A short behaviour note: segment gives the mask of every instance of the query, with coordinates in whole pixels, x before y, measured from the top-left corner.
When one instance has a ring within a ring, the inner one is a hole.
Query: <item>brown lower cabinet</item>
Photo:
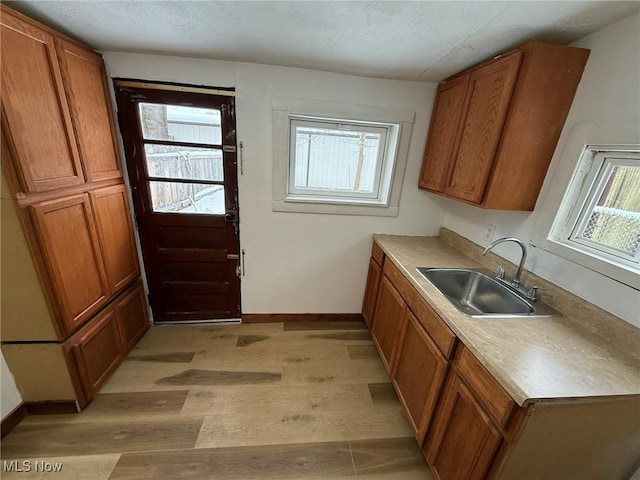
[[[84,407],[94,396],[119,365],[125,356],[149,327],[146,304],[142,285],[139,281],[117,297],[97,315],[64,342],[38,343],[4,343],[1,349],[15,377],[25,403],[36,403],[53,402],[59,403],[74,402],[80,408]]]
[[[408,279],[407,273],[393,263],[375,241],[368,279],[382,266],[374,310],[368,311],[372,285],[367,285],[367,295],[363,311],[367,310],[372,320],[370,328],[374,343],[388,372],[411,427],[436,480],[527,480],[556,479],[571,480],[596,479],[627,480],[637,467],[640,423],[628,421],[640,412],[640,397],[541,400],[521,407],[462,342],[455,335]]]
[[[371,332],[373,340],[380,354],[382,360],[388,372],[392,371],[400,337],[404,323],[406,319],[406,304],[397,290],[386,276],[383,276],[380,285],[373,322],[371,326]]]
[[[480,480],[486,478],[505,435],[487,410],[497,403],[508,403],[510,408],[507,415],[511,414],[513,402],[493,378],[483,378],[481,382],[476,381],[476,377],[471,376],[464,380],[457,368],[463,358],[473,358],[461,345],[455,360],[453,372],[449,375],[429,437],[424,446],[425,457],[431,466],[435,479],[457,479]],[[497,392],[496,397],[492,394],[483,399],[473,389],[472,384],[476,384],[476,391],[486,388]],[[474,365],[480,375],[486,377],[480,365]],[[501,398],[497,402],[493,398]]]
[[[446,358],[431,339],[412,312],[407,309],[407,320],[400,344],[398,358],[392,376],[392,381],[401,402],[406,412],[409,423],[419,443],[423,442],[430,421],[436,408],[438,397],[448,369],[448,362]]]
[[[433,440],[425,449],[426,457],[432,468],[433,476],[438,479],[456,479],[479,480],[485,478],[494,457],[502,440],[501,434],[492,423],[472,394],[457,375],[453,375],[448,382],[443,397],[437,422],[434,426]]]

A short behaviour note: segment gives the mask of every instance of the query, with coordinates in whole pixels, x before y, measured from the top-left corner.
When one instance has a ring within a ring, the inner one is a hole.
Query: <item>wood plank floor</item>
[[[363,322],[302,322],[260,323],[241,325],[152,327],[89,406],[81,414],[29,416],[2,441],[2,462],[17,460],[17,467],[30,460],[31,472],[1,472],[2,479],[124,480],[128,479],[153,480],[191,479],[196,480],[326,480],[356,478],[362,480],[429,480],[433,479],[406,421],[399,402]],[[62,464],[60,472],[35,472],[35,461]]]

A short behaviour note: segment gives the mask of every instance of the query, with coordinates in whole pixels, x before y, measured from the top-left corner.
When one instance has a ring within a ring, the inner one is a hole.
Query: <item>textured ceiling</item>
[[[494,55],[531,39],[570,43],[638,10],[640,3],[636,1],[540,1],[408,1],[99,1],[26,0],[2,2],[103,51],[110,50],[155,53],[298,67],[383,78],[437,81]]]

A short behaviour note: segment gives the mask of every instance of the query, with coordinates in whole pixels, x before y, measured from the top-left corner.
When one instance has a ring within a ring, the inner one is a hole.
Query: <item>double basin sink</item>
[[[558,316],[561,314],[542,302],[528,300],[523,294],[504,282],[492,277],[489,271],[480,269],[429,268],[420,267],[416,270],[422,275],[440,291],[461,313],[471,317],[541,317]]]

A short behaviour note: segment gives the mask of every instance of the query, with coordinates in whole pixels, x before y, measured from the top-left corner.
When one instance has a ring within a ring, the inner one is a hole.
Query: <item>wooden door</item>
[[[436,480],[480,480],[484,479],[494,459],[502,440],[502,435],[472,393],[458,376],[454,374],[449,377],[425,447],[426,457]]]
[[[3,9],[0,22],[2,51],[1,73],[2,89],[2,125],[24,192],[38,192],[82,184],[84,179],[55,49],[53,36]]]
[[[149,298],[155,322],[207,321],[240,317],[238,207],[234,97],[229,93],[200,93],[205,89],[171,87],[123,82],[116,84],[119,123],[124,142],[127,167],[133,192],[134,207],[141,240],[143,257],[149,288]]]
[[[375,311],[373,323],[371,330],[373,340],[381,356],[387,372],[391,373],[396,352],[405,319],[406,305],[399,293],[386,276],[383,275],[379,290]]]
[[[33,204],[30,208],[40,246],[43,252],[43,256],[55,294],[64,329],[68,334],[96,312],[109,298],[109,289],[102,259],[91,205],[87,194],[81,194]]]
[[[463,121],[455,151],[451,174],[445,189],[446,194],[475,203],[481,202],[489,178],[507,114],[523,54],[518,51],[471,72],[463,116]]]
[[[97,224],[97,230],[107,277],[110,292],[112,296],[136,279],[140,273],[132,223],[125,185],[121,184],[100,189],[90,192],[91,201]]]
[[[60,61],[67,97],[72,113],[72,117],[84,170],[88,181],[96,181],[122,177],[120,166],[113,116],[102,56],[93,51],[61,39],[56,39],[57,54]]]
[[[408,312],[408,323],[400,343],[398,359],[392,374],[392,380],[419,444],[422,445],[431,419],[435,410],[448,367],[447,360],[412,313]]]
[[[427,146],[425,152],[419,184],[419,188],[440,192],[444,190],[462,115],[466,93],[470,75],[468,73],[440,85],[435,99],[433,113],[429,129]]]
[[[374,317],[376,303],[382,271],[381,267],[372,256],[371,256],[363,302],[362,314],[367,326],[371,329],[372,322]]]

